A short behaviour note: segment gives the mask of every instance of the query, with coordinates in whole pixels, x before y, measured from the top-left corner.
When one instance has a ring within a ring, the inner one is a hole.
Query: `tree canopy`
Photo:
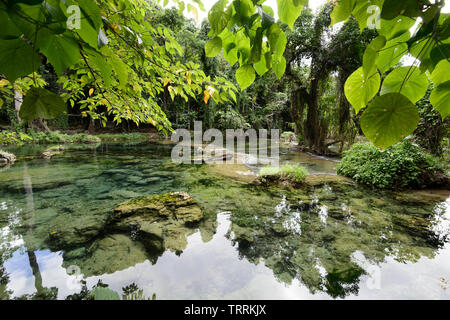
[[[23,91],[25,97],[20,114],[25,120],[54,117],[64,110],[65,101],[81,104],[87,115],[105,122],[108,116],[113,116],[115,121],[131,120],[138,124],[143,122],[152,123],[160,130],[170,130],[171,126],[157,97],[162,92],[167,91],[172,100],[177,96],[187,101],[191,98],[208,102],[211,98],[218,103],[234,101],[237,90],[232,83],[219,75],[212,77],[201,70],[199,61],[186,59],[183,49],[166,23],[158,23],[153,13],[169,1],[119,0],[0,0],[0,15],[4,24],[0,32],[0,73],[5,76],[1,84],[1,90],[11,89],[17,79],[27,77],[33,80]],[[434,85],[430,97],[430,102],[443,119],[450,114],[449,97],[450,17],[441,11],[445,4],[443,0],[410,0],[406,1],[386,0],[336,0],[330,14],[331,24],[347,21],[351,16],[358,22],[361,32],[367,28],[376,29],[377,35],[365,50],[361,65],[346,80],[344,91],[346,97],[357,113],[361,113],[361,127],[367,138],[380,148],[386,148],[413,132],[419,122],[419,112],[414,104],[426,94],[430,78]],[[208,13],[209,28],[207,41],[204,46],[206,57],[215,57],[221,53],[230,66],[235,66],[235,78],[242,91],[270,71],[280,80],[288,66],[285,52],[288,36],[308,0],[277,0],[279,21],[275,21],[273,8],[265,5],[265,0],[218,0]],[[58,76],[62,94],[55,94],[39,84],[37,70],[41,64],[50,64]],[[195,14],[205,8],[200,0],[191,2],[176,0],[180,12],[187,10]],[[407,55],[415,59],[410,67],[399,66],[398,62]],[[419,24],[412,35],[412,26]]]

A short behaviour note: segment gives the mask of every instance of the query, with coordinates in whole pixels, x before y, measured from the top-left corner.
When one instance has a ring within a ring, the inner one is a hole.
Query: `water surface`
[[[156,292],[157,299],[390,299],[450,299],[450,246],[448,242],[450,214],[450,199],[427,201],[419,197],[375,191],[358,186],[346,185],[328,185],[292,192],[280,189],[265,190],[235,178],[206,165],[175,165],[170,160],[171,145],[155,143],[139,144],[105,144],[89,147],[74,147],[51,159],[36,158],[45,147],[25,147],[13,150],[21,159],[0,173],[0,298],[63,298],[80,291],[79,280],[85,280],[89,289],[100,280],[119,293],[125,286],[135,283],[149,296]],[[187,232],[183,239],[178,239],[183,250],[169,250],[154,253],[146,250],[132,234],[109,233],[99,227],[118,204],[135,196],[185,190],[198,201],[205,214],[205,220]],[[308,168],[311,173],[335,173],[336,160],[315,157],[307,154],[290,152],[281,155],[282,162],[298,163]],[[52,234],[62,234],[64,241],[54,243]],[[245,176],[247,169],[236,171]]]

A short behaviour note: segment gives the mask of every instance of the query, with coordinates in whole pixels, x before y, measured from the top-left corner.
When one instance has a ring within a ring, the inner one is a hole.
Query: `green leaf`
[[[223,54],[225,58],[228,62],[231,65],[229,66],[234,66],[238,59],[237,55],[238,51],[237,47],[234,47],[227,52],[224,51]]]
[[[257,6],[258,12],[261,18],[261,24],[263,28],[263,29],[267,29],[275,22],[273,16],[274,16],[274,12],[273,11],[270,7],[264,6],[265,7]]]
[[[383,36],[378,36],[368,45],[365,51],[363,58],[363,69],[365,76],[370,75],[376,72],[377,71],[376,64],[377,59],[379,55],[379,51],[385,46],[386,42],[386,38]]]
[[[95,287],[91,292],[91,293],[94,297],[95,300],[120,300],[120,297],[118,293],[108,288],[104,287]]]
[[[286,48],[287,42],[287,38],[285,32],[281,30],[278,36],[273,53],[278,58],[282,56],[283,56],[284,53]]]
[[[261,60],[253,65],[254,69],[255,69],[259,76],[263,76],[269,69],[267,67],[266,58],[265,60],[265,55],[262,55],[261,58]]]
[[[0,39],[10,39],[17,38],[21,35],[21,31],[19,30],[15,24],[11,19],[6,11],[2,10],[0,10],[0,21],[2,22],[2,26],[0,29]]]
[[[334,7],[332,12],[330,16],[331,18],[332,25],[342,21],[346,21],[350,16],[356,4],[356,0],[338,0],[338,5]]]
[[[428,86],[428,79],[425,73],[421,73],[420,68],[414,67],[398,67],[386,77],[383,83],[381,90],[381,95],[389,93],[400,93],[407,97],[413,103],[415,103],[421,99],[425,94],[427,90]]]
[[[388,147],[403,139],[414,131],[418,124],[420,119],[418,111],[415,105],[406,97],[398,93],[391,93],[377,97],[373,102],[372,101],[361,117],[361,127],[366,137],[378,147],[383,149]]]
[[[12,83],[18,78],[28,75],[37,70],[41,63],[39,55],[33,50],[33,48],[24,41],[20,39],[15,39],[13,40],[0,40],[0,74],[4,74],[8,80]]]
[[[377,12],[376,7],[381,8],[384,0],[373,0],[369,1],[365,0],[357,0],[356,6],[353,10],[352,14],[357,21],[360,27],[361,32],[368,26],[368,22],[375,22],[371,20]]]
[[[407,41],[410,37],[409,29],[415,24],[415,20],[411,18],[403,16],[399,16],[395,19],[389,20],[381,19],[381,29],[377,30],[379,34],[385,36],[386,39],[389,40],[396,38],[403,35],[404,33],[408,33]]]
[[[80,17],[80,28],[72,30],[80,36],[82,40],[89,44],[93,48],[98,48],[99,42],[98,35],[100,29],[94,29],[91,22],[83,12],[81,12]],[[65,2],[61,1],[60,4],[61,9],[65,14],[68,19],[71,15],[67,10],[68,7],[72,5],[78,5],[72,0],[66,0]]]
[[[433,64],[433,65],[437,65],[440,61],[450,59],[450,44],[437,44],[436,47],[431,50],[430,55],[431,60]]]
[[[222,39],[219,37],[217,36],[213,38],[213,39],[206,42],[205,47],[206,56],[209,57],[216,57],[221,52],[222,46]]]
[[[256,77],[255,71],[252,65],[244,65],[237,69],[236,74],[236,79],[238,83],[242,90],[243,90],[250,86],[254,81]]]
[[[420,3],[416,0],[384,0],[383,9],[381,13],[381,18],[389,20],[393,19],[401,14],[408,16],[414,17],[419,15],[421,11],[420,10]]]
[[[94,30],[99,30],[102,24],[102,17],[101,12],[98,6],[95,1],[89,0],[78,0],[81,9],[86,17],[91,23],[92,27],[93,26]]]
[[[264,31],[262,27],[261,27],[257,29],[256,34],[254,39],[250,57],[248,63],[251,64],[255,63],[261,60],[262,50],[263,31]]]
[[[218,0],[213,6],[210,10],[208,14],[208,19],[210,23],[211,29],[214,35],[218,35],[224,30],[228,23],[231,17],[232,11],[226,10],[225,12],[225,7],[227,4],[228,0]]]
[[[280,0],[277,0],[278,13],[280,21],[286,24],[291,28],[289,29],[293,29],[294,24],[298,17],[299,17],[303,7],[307,2],[307,1]]]
[[[66,35],[57,35],[49,33],[45,35],[42,41],[39,45],[39,50],[46,56],[48,60],[54,68],[57,74],[60,75],[68,68],[73,66],[75,64],[81,59],[81,55],[79,49],[78,44],[76,40]]]
[[[450,81],[450,62],[446,60],[442,60],[436,67],[431,76],[431,78],[434,83],[434,84],[438,85],[445,82]]]
[[[277,60],[276,59],[273,63],[273,70],[278,79],[281,79],[286,69],[286,60],[283,56]]]
[[[27,92],[22,104],[19,114],[20,118],[29,121],[40,118],[47,119],[53,119],[57,117],[66,111],[66,105],[63,99],[58,95],[48,90],[41,88],[35,88],[33,87]]]
[[[112,67],[112,68],[115,72],[116,75],[119,82],[119,88],[124,89],[128,81],[129,71],[127,64],[123,62],[121,58],[108,47],[103,47],[101,50],[103,56],[108,58],[109,63]],[[96,55],[93,50],[92,55]]]
[[[430,101],[434,108],[440,113],[443,120],[448,116],[450,115],[450,81],[446,81],[446,82],[440,84],[435,88],[433,90],[430,96]]]
[[[89,55],[89,64],[95,69],[99,71],[101,75],[101,79],[102,79],[106,87],[111,87],[111,80],[112,68],[111,66],[102,55],[98,54],[93,50],[90,50]]]
[[[361,67],[355,71],[347,80],[344,88],[345,94],[348,100],[354,108],[357,113],[363,108],[367,106],[368,102],[376,95],[379,89],[381,81],[381,78],[378,72],[373,73],[371,76],[367,77],[364,75],[363,68]]]
[[[378,57],[376,63],[377,67],[382,74],[388,71],[391,67],[395,66],[408,51],[408,46],[406,42],[409,38],[409,33],[405,33],[405,34],[397,38],[391,40],[387,42],[384,48],[379,51]]]

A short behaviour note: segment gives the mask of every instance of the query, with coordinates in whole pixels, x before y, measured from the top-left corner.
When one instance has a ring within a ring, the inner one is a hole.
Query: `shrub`
[[[267,166],[262,168],[259,174],[263,179],[267,177],[271,177],[276,178],[280,180],[287,180],[294,183],[301,183],[306,177],[308,173],[306,169],[302,167],[287,164],[280,168]]]
[[[370,143],[358,144],[353,145],[352,148],[344,153],[341,163],[337,167],[337,173],[352,178],[360,183],[376,187],[382,189],[407,188],[419,188],[427,186],[430,182],[430,177],[437,174],[443,175],[444,170],[440,160],[424,152],[416,145],[406,140],[384,150],[380,150]]]
[[[25,144],[23,143],[33,140],[31,139],[33,138],[26,134],[21,132],[7,131],[4,131],[0,132],[0,145],[7,145],[11,144],[20,145]]]

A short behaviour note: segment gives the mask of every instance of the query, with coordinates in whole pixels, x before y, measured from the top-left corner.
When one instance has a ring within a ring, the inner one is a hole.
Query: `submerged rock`
[[[0,151],[0,166],[4,166],[5,165],[14,163],[16,160],[16,156],[13,154],[2,151]]]
[[[83,275],[87,277],[113,273],[116,271],[125,269],[129,267],[145,261],[149,258],[146,249],[142,243],[130,239],[127,235],[119,234],[112,234],[97,240],[86,250],[87,255],[82,256],[81,253],[76,250],[65,253],[63,267],[68,267],[72,265],[78,265]]]
[[[233,180],[242,182],[249,183],[255,180],[256,176],[254,172],[247,166],[243,164],[230,164],[224,163],[222,164],[211,164],[207,165],[206,170],[209,173],[216,174],[225,177],[233,179]]]
[[[342,188],[345,187],[355,185],[355,183],[353,180],[343,176],[338,175],[324,174],[308,174],[305,179],[301,182],[295,182],[278,175],[259,176],[254,182],[254,184],[266,187],[275,186],[279,186],[284,187],[288,189],[309,188],[313,188],[325,186],[330,186]]]
[[[196,224],[203,219],[203,212],[194,199],[188,194],[184,192],[174,192],[164,194],[139,197],[120,204],[112,213],[107,229],[117,232],[124,232],[131,233],[135,238],[143,243],[146,248],[159,251],[170,250],[176,252],[184,250],[187,245],[187,241],[186,237],[193,232],[192,225]]]
[[[155,264],[159,256],[166,250],[179,254],[188,246],[187,237],[198,230],[193,225],[203,228],[198,222],[203,222],[203,213],[197,203],[189,194],[182,192],[172,192],[163,194],[138,197],[118,205],[112,212],[105,223],[101,222],[90,224],[88,220],[84,226],[52,234],[51,238],[58,243],[70,244],[73,249],[65,252],[64,257],[64,265],[78,264],[85,276],[99,275],[125,269],[138,263],[148,260]],[[91,244],[87,250],[80,249],[79,243],[83,242]],[[86,235],[83,239],[81,234]]]
[[[50,246],[58,249],[63,248],[73,248],[84,244],[90,241],[96,237],[101,233],[105,226],[106,217],[102,215],[82,215],[76,216],[69,214],[60,214],[48,224],[49,240]]]

